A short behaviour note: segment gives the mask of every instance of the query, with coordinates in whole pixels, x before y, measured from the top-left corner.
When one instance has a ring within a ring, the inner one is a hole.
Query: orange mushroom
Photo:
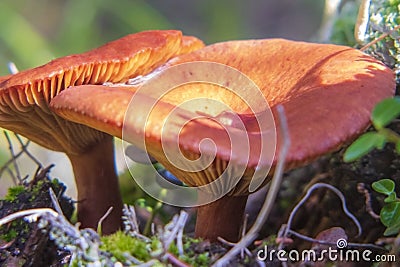
[[[79,86],[63,92],[51,101],[52,110],[65,119],[84,124],[118,137],[123,137],[123,129],[132,132],[128,141],[140,146],[140,137],[145,135],[145,147],[147,152],[187,185],[200,186],[210,183],[222,175],[230,162],[234,168],[228,174],[234,176],[236,168],[245,168],[240,178],[225,196],[211,203],[199,207],[196,225],[196,235],[214,241],[220,236],[231,241],[237,241],[247,196],[250,192],[249,187],[254,174],[260,169],[274,167],[280,149],[278,145],[276,155],[270,162],[261,160],[261,143],[266,140],[267,129],[258,127],[257,118],[262,113],[254,113],[244,101],[226,88],[199,82],[176,87],[155,101],[152,94],[140,89],[140,85],[123,88],[100,86]],[[291,147],[286,158],[287,169],[305,164],[323,155],[334,151],[360,134],[368,127],[371,110],[377,102],[394,94],[395,85],[393,72],[376,60],[355,49],[343,46],[297,42],[279,39],[235,41],[214,44],[190,53],[173,58],[151,80],[161,76],[171,66],[192,62],[213,62],[233,67],[248,76],[259,88],[275,114],[277,104],[284,105],[291,138]],[[195,160],[204,155],[215,153],[215,158],[204,169],[192,172],[177,167],[166,155],[162,145],[178,141],[179,150],[190,160]],[[210,99],[227,104],[239,117],[244,129],[218,119],[224,113],[218,108],[214,109]],[[178,118],[206,112],[209,116],[191,120],[182,126],[168,129],[170,136],[162,135],[165,128],[175,123],[174,119],[168,121],[169,113],[177,110]],[[248,140],[250,154],[232,152],[235,144],[230,142],[229,137],[233,140]],[[134,109],[135,115],[126,119],[132,97],[137,100]],[[215,146],[210,149],[202,143],[206,139],[212,139]],[[182,105],[187,101],[200,98],[204,100],[193,105]],[[183,68],[180,76],[185,77],[193,74]],[[203,69],[207,73],[213,75],[213,69]],[[278,140],[283,136],[276,127]],[[170,79],[180,79],[179,73]],[[261,184],[269,182],[267,176]],[[226,85],[231,84],[228,76]]]
[[[169,59],[177,55],[190,52],[203,46],[202,42],[196,38],[182,35],[180,31],[172,30],[168,31],[148,31],[129,35],[82,54],[72,55],[56,59],[42,66],[0,78],[0,126],[16,132],[49,149],[66,153],[70,160],[74,171],[78,194],[78,219],[82,227],[96,227],[99,220],[111,206],[115,210],[106,218],[103,224],[103,233],[112,233],[121,226],[122,204],[118,183],[118,178],[115,171],[112,137],[106,134],[83,125],[65,120],[53,113],[49,108],[49,103],[57,94],[71,86],[86,84],[102,84],[108,82],[117,83],[124,82],[139,75],[145,75],[162,64]]]

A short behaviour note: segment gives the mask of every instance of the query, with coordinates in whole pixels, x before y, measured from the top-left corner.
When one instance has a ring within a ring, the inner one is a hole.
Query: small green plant
[[[163,205],[163,203],[159,201],[156,202],[153,206],[149,204],[147,200],[145,198],[141,198],[137,200],[136,201],[136,206],[146,209],[149,213],[150,214],[150,218],[148,219],[144,228],[143,233],[145,235],[150,235],[151,225],[153,223],[154,219],[157,214],[161,209]],[[166,192],[161,192],[161,194],[162,194]]]
[[[372,188],[377,192],[381,193],[387,196],[384,200],[385,204],[382,208],[380,212],[380,219],[383,224],[387,227],[384,233],[385,236],[395,235],[400,232],[400,198],[397,197],[395,190],[395,184],[393,180],[387,179],[384,179],[377,181],[372,184]]]
[[[387,125],[400,115],[400,97],[397,96],[393,98],[386,99],[377,104],[371,114],[371,120],[376,131],[371,131],[363,134],[350,145],[345,152],[343,158],[345,162],[351,162],[356,160],[367,154],[374,149],[382,149],[386,143],[394,143],[398,154],[400,154],[400,135],[388,128],[386,128]]]

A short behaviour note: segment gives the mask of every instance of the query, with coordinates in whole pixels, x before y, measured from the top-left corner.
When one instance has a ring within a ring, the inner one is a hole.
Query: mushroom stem
[[[101,226],[102,234],[110,234],[121,228],[122,224],[121,220],[123,203],[120,193],[118,179],[115,168],[114,155],[114,148],[112,136],[107,136],[101,142],[95,145],[85,153],[77,155],[68,155],[73,168],[78,194],[78,220],[83,228],[92,228],[96,229],[99,221],[106,213],[109,208],[113,207],[112,212],[106,217]]]
[[[197,218],[195,231],[195,235],[213,242],[217,241],[217,237],[221,237],[228,241],[233,242],[238,241],[240,232],[243,222],[243,217],[246,204],[248,197],[247,195],[243,196],[225,196],[215,201],[198,208]]]

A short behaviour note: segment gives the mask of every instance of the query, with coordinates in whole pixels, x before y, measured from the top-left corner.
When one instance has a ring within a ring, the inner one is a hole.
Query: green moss
[[[121,230],[111,235],[101,237],[102,244],[99,249],[110,252],[118,261],[124,262],[128,259],[123,255],[129,254],[141,261],[146,261],[150,259],[150,252],[146,243],[146,242],[140,240],[132,237],[123,233]]]
[[[197,266],[202,267],[209,266],[210,264],[210,257],[208,252],[205,252],[200,254],[195,252],[193,248],[193,246],[194,246],[200,242],[201,242],[201,239],[190,238],[185,236],[183,241],[184,241],[183,245],[184,253],[183,255],[179,256],[178,250],[175,244],[171,244],[170,249],[169,247],[169,252],[179,257],[179,259],[187,263],[192,266]]]
[[[42,180],[38,181],[37,181],[35,185],[33,187],[31,191],[33,195],[38,195],[40,193],[45,182]]]
[[[0,229],[0,240],[3,240],[7,242],[11,241],[17,238],[18,237],[19,238],[19,242],[24,242],[25,237],[25,234],[28,234],[31,230],[29,226],[25,221],[21,219],[17,219],[9,224],[8,226],[1,226]]]
[[[189,253],[193,255],[184,254],[184,255],[179,257],[179,259],[187,263],[192,266],[204,267],[209,266],[210,266],[210,257],[208,252],[205,252],[200,254],[191,253]]]
[[[130,236],[120,231],[119,231],[114,234],[101,237],[102,244],[99,249],[109,252],[116,259],[114,260],[124,263],[129,262],[129,257],[134,257],[139,260],[144,262],[156,257],[162,252],[162,245],[160,241],[157,237],[153,237],[150,241],[146,242]],[[192,266],[209,266],[210,262],[209,252],[205,252],[201,254],[194,253],[193,247],[200,242],[200,240],[191,238],[184,237],[184,242],[183,246],[185,255],[179,256],[178,249],[175,243],[172,243],[168,251],[176,256],[181,260]],[[161,262],[159,266],[164,266]]]
[[[17,185],[19,186],[10,187],[7,194],[4,198],[4,200],[12,202],[16,200],[19,194],[26,191],[26,188],[22,185]]]
[[[9,242],[14,239],[18,236],[18,232],[14,229],[10,229],[6,234],[0,235],[0,240],[5,240],[3,241]]]

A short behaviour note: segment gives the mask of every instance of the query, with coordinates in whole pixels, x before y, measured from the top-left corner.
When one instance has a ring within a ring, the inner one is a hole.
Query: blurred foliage
[[[339,13],[336,19],[333,27],[332,34],[330,39],[332,43],[337,44],[352,46],[356,46],[356,41],[354,37],[354,30],[357,18],[358,8],[358,3],[354,1],[349,1],[344,4]]]
[[[196,1],[174,0],[167,1],[147,0],[121,0],[117,2],[108,0],[37,0],[33,1],[13,0],[1,0],[0,5],[0,75],[8,74],[6,66],[7,62],[14,61],[20,70],[43,64],[54,58],[74,53],[80,53],[127,34],[150,29],[179,29],[190,35],[195,35],[209,43],[232,39],[279,37],[303,40],[307,40],[317,29],[322,16],[323,0],[301,0],[293,2],[292,0],[257,0],[249,2],[234,0],[221,0],[217,1],[209,0]]]

